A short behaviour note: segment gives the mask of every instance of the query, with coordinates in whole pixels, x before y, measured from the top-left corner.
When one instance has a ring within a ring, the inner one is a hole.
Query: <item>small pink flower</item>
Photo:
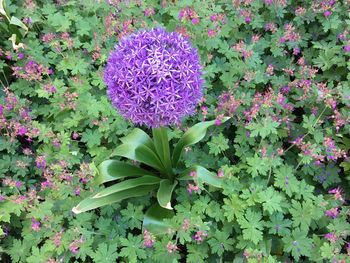
[[[169,241],[167,245],[167,250],[169,254],[171,254],[175,253],[178,249],[177,245]]]
[[[32,230],[36,231],[37,233],[40,229],[40,225],[41,225],[39,221],[38,221],[34,218],[32,218],[32,224],[31,226]]]
[[[76,241],[71,242],[69,246],[69,250],[74,254],[77,254],[79,251],[79,244],[82,242],[79,240],[74,240]]]
[[[338,239],[338,237],[333,233],[328,233],[323,236],[331,242],[331,243],[335,243]]]
[[[36,159],[36,167],[40,169],[41,168],[45,168],[46,166],[46,160],[44,156],[38,156]]]
[[[191,20],[192,24],[196,25],[197,24],[201,21],[200,20],[198,17],[196,17]]]
[[[251,19],[248,15],[246,18],[245,16],[245,23],[249,24],[250,22],[251,24]]]
[[[224,177],[224,171],[221,169],[220,169],[217,174],[218,177],[220,178]]]
[[[20,60],[24,58],[25,57],[24,53],[18,53],[18,59],[20,59]]]
[[[187,231],[190,227],[190,221],[188,219],[184,219],[184,221],[182,225],[182,230]]]
[[[332,208],[326,211],[325,210],[325,215],[331,218],[335,219],[339,214],[339,209],[337,206],[336,208]]]
[[[197,172],[195,171],[191,171],[189,175],[192,177],[197,177]]]
[[[209,29],[207,33],[208,35],[208,37],[214,37],[215,35],[215,30]]]
[[[207,238],[207,233],[203,231],[197,231],[194,236],[193,239],[198,242],[199,242],[199,243],[203,241],[206,236]]]
[[[329,194],[333,194],[334,195],[334,199],[336,200],[340,200],[340,201],[344,202],[343,195],[342,197],[343,192],[342,194],[342,189],[339,187],[335,188],[334,188],[328,191]]]
[[[215,121],[215,125],[218,126],[219,126],[223,123],[222,122],[220,119],[216,119]]]
[[[347,46],[343,46],[345,47],[343,48],[345,52],[349,53],[350,51],[350,45],[345,45]]]
[[[144,241],[143,243],[144,247],[148,247],[147,248],[153,247],[154,243],[155,243],[155,239],[151,232],[150,232],[145,229],[143,233],[143,237]]]
[[[199,186],[197,185],[192,184],[188,184],[187,190],[189,194],[192,194],[192,192],[197,192],[197,194],[200,190]]]
[[[329,17],[332,13],[332,12],[328,10],[323,13],[325,17]]]

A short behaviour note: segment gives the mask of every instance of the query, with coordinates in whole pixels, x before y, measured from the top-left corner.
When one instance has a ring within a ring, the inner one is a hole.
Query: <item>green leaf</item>
[[[162,172],[165,170],[159,158],[153,150],[147,146],[142,144],[141,145],[130,143],[126,143],[128,144],[123,144],[117,147],[115,151],[114,152],[115,155],[120,156],[141,162],[150,166]]]
[[[270,221],[266,221],[268,222],[264,225],[268,227],[269,227],[269,233],[272,234],[277,234],[281,236],[284,236],[289,235],[290,231],[289,228],[291,227],[292,223],[292,221],[288,219],[284,219],[284,217],[282,213],[274,213],[274,214],[270,216]]]
[[[154,151],[155,151],[155,147],[152,140],[147,133],[146,133],[142,130],[138,128],[134,128],[136,129],[133,129],[131,133],[130,133],[126,136],[120,139],[124,144],[131,144],[139,146],[140,145],[145,145]]]
[[[92,257],[95,262],[107,263],[111,263],[116,262],[117,256],[118,258],[117,247],[114,245],[109,245],[109,246],[105,243],[100,243],[97,250],[93,253]]]
[[[175,147],[172,157],[173,162],[173,166],[176,167],[181,155],[184,148],[190,145],[192,145],[198,142],[204,138],[207,130],[209,127],[215,124],[215,120],[211,121],[201,122],[196,124],[187,131],[185,133],[178,142]],[[227,121],[230,117],[227,117],[223,118],[222,123]]]
[[[98,172],[96,177],[95,178],[95,183],[98,184],[103,184],[103,183],[123,178],[128,177],[136,177],[146,175],[152,175],[152,173],[148,172],[148,171],[128,163],[123,162],[115,160],[104,160],[98,167]]]
[[[262,120],[262,122],[254,123],[250,123],[247,127],[251,132],[250,136],[253,137],[260,135],[262,139],[266,138],[268,135],[273,134],[277,134],[277,129],[276,129],[279,125],[279,123],[275,121],[272,120],[271,117],[268,117]]]
[[[225,251],[231,251],[233,248],[234,241],[233,238],[229,238],[230,234],[224,231],[221,231],[223,232],[217,230],[215,233],[214,237],[209,240],[208,242],[212,250],[212,252],[217,253],[220,257],[224,252]]]
[[[123,200],[128,198],[142,196],[147,194],[153,190],[157,188],[157,185],[142,185],[144,186],[139,186],[134,188],[118,192],[104,197],[98,198],[94,198],[90,197],[85,199],[82,201],[75,207],[71,210],[76,214],[77,214],[88,211],[94,209]]]
[[[281,202],[282,204],[283,197],[280,193],[274,190],[274,188],[270,187],[268,189],[260,193],[259,194],[260,203],[261,202],[263,203],[263,207],[264,211],[268,211],[269,214],[273,214],[276,211],[282,211]]]
[[[122,182],[115,184],[112,186],[108,187],[95,195],[92,197],[93,199],[100,198],[119,192],[140,186],[148,185],[152,185],[159,184],[160,180],[160,178],[154,176],[150,176],[146,175],[147,176],[144,176],[132,179],[126,180]]]
[[[134,236],[130,233],[127,238],[120,238],[121,246],[123,247],[120,252],[120,256],[130,259],[127,261],[123,260],[119,260],[122,262],[126,262],[133,263],[141,262],[144,261],[140,259],[146,259],[147,255],[144,248],[142,244],[142,240],[141,236]]]
[[[242,217],[238,218],[238,222],[239,224],[243,229],[243,237],[245,240],[249,240],[256,244],[263,239],[263,231],[262,233],[263,227],[262,216],[260,212],[254,212],[253,210],[249,209],[246,212],[244,217]]]
[[[25,34],[26,33],[28,32],[28,28],[21,20],[16,17],[12,16],[9,23],[11,24],[9,25],[15,25],[25,30]]]
[[[173,184],[170,180],[166,179],[163,179],[165,180],[161,180],[159,188],[157,194],[158,203],[159,203],[161,207],[168,209],[173,209],[171,205],[171,201],[172,193],[174,189],[178,182],[176,181],[173,182]]]
[[[162,163],[166,170],[168,176],[169,176],[173,175],[171,159],[170,154],[169,139],[168,141],[167,129],[163,127],[159,127],[161,128],[154,128],[152,129],[153,135],[153,139],[156,151]]]
[[[156,235],[164,234],[168,233],[168,229],[170,228],[170,224],[169,224],[163,220],[172,218],[175,214],[172,210],[167,209],[163,208],[157,204],[155,204],[148,209],[145,215],[143,223],[143,228],[146,229],[152,233]]]
[[[228,144],[229,140],[225,138],[223,134],[221,133],[217,136],[213,136],[210,142],[206,143],[209,147],[209,153],[212,154],[217,155],[223,152],[228,149],[229,149],[229,145]]]
[[[5,2],[4,0],[0,0],[0,14],[7,18],[9,21],[10,19],[5,10]]]
[[[261,158],[256,154],[255,153],[254,157],[247,157],[246,159],[249,166],[247,170],[253,177],[255,177],[259,175],[267,175],[269,168],[266,158]]]
[[[209,171],[203,167],[201,166],[194,166],[193,168],[187,169],[183,172],[182,172],[178,178],[180,180],[193,180],[194,178],[190,176],[190,172],[195,171],[196,173],[196,179],[201,183],[206,183],[206,184],[220,188],[222,188],[222,183],[223,179],[219,177],[215,174]]]
[[[298,228],[294,230],[293,230],[291,235],[285,236],[283,239],[284,247],[284,251],[289,253],[290,252],[296,261],[299,261],[300,257],[300,256],[305,255],[303,256],[308,256],[310,255],[310,251],[312,251],[312,239],[307,237],[307,231],[305,230],[301,230]]]

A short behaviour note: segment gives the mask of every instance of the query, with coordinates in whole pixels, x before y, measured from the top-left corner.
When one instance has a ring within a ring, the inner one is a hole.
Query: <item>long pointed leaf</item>
[[[157,196],[158,202],[161,207],[168,209],[173,209],[171,205],[171,201],[172,193],[174,189],[177,184],[177,180],[176,182],[175,180],[173,184],[169,179],[165,179],[160,182],[160,185],[158,189]]]
[[[137,177],[145,175],[152,175],[152,173],[148,172],[148,171],[128,163],[123,162],[115,160],[104,160],[98,167],[98,172],[96,177],[95,178],[95,182],[96,184],[100,184],[111,181],[127,177]]]
[[[164,219],[168,219],[172,218],[175,214],[173,210],[169,210],[161,207],[157,204],[156,204],[151,207],[148,210],[145,215],[143,222],[143,228],[146,229],[152,233],[156,235],[159,235],[168,233],[168,228],[169,230],[170,226],[168,223],[164,222]]]
[[[77,214],[88,211],[94,209],[117,202],[121,201],[128,198],[137,197],[142,196],[147,194],[158,187],[157,185],[148,185],[146,186],[141,186],[126,190],[110,195],[101,198],[95,199],[91,198],[87,198],[82,201],[75,207],[71,210],[76,214]]]
[[[155,152],[145,145],[139,145],[135,146],[134,144],[129,143],[127,144],[123,144],[117,147],[114,153],[115,155],[125,157],[129,159],[130,159],[141,162],[150,166],[160,171],[164,172],[164,168],[161,162]]]
[[[159,127],[161,128],[154,128],[152,129],[154,145],[155,145],[156,152],[160,159],[163,165],[166,170],[168,176],[172,176],[173,175],[171,159],[170,154],[170,150],[167,132],[167,129],[163,127]]]
[[[180,139],[176,145],[172,156],[173,166],[176,167],[181,155],[184,148],[190,145],[192,145],[198,142],[204,138],[207,130],[209,127],[215,124],[215,120],[211,121],[202,122],[198,123],[193,126],[187,131],[185,133]],[[221,121],[223,122],[227,121],[230,117],[226,117]]]
[[[145,145],[150,148],[150,149],[155,151],[155,148],[152,140],[147,133],[146,133],[142,130],[138,128],[134,128],[136,129],[133,129],[131,133],[130,133],[126,136],[120,139],[124,144],[128,144],[139,145]]]
[[[199,182],[202,182],[215,187],[222,188],[222,178],[220,178],[215,174],[209,171],[203,167],[201,166],[195,166],[194,168],[188,169],[181,173],[179,177],[176,179],[181,180],[193,180],[194,178],[190,176],[190,172],[193,171],[197,172],[196,173],[197,179]]]
[[[160,180],[160,178],[153,176],[143,176],[137,178],[126,180],[122,182],[115,184],[112,186],[106,188],[98,193],[92,197],[93,199],[98,198],[99,198],[119,192],[132,188],[145,185],[154,185],[159,184]]]

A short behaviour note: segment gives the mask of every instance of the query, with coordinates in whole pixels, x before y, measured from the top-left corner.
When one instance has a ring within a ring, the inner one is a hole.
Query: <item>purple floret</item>
[[[202,69],[197,51],[190,43],[180,35],[174,32],[170,33],[161,28],[157,28],[149,30],[143,30],[122,39],[110,55],[104,74],[104,79],[107,85],[107,92],[113,104],[118,110],[121,115],[137,124],[143,124],[153,128],[163,126],[179,123],[184,116],[193,114],[197,104],[202,96],[202,87],[203,83],[202,74]]]

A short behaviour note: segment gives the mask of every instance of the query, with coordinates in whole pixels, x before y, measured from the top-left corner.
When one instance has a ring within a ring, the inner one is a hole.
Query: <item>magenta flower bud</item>
[[[107,86],[107,92],[113,104],[121,115],[137,124],[146,125],[149,127],[157,127],[175,124],[179,123],[184,116],[194,114],[197,105],[202,96],[202,68],[200,64],[199,57],[196,49],[192,47],[191,43],[179,34],[174,32],[170,33],[161,28],[157,28],[149,30],[142,30],[122,39],[110,55],[104,74],[104,79]]]
[[[335,219],[339,214],[339,208],[337,207],[335,208],[330,209],[326,211],[325,210],[325,215],[331,218]]]
[[[251,23],[251,19],[248,15],[246,18],[245,16],[245,21],[247,24]]]
[[[329,17],[332,13],[332,12],[328,10],[323,13],[325,17]]]
[[[279,40],[280,43],[285,43],[286,39],[283,37],[282,36]]]
[[[22,136],[24,136],[26,134],[27,130],[25,127],[21,126],[20,126],[17,132],[17,135]]]
[[[198,24],[200,21],[198,17],[194,18],[193,18],[191,22],[193,22],[191,23],[195,25]]]
[[[208,33],[208,37],[212,37],[215,36],[215,30],[209,29],[207,33]]]
[[[345,47],[343,48],[345,52],[349,53],[350,51],[350,45],[345,45],[347,46],[343,46]]]
[[[216,119],[215,121],[215,125],[218,126],[219,126],[223,123],[222,122],[220,119]]]
[[[220,169],[217,174],[218,177],[220,178],[224,177],[224,171]]]
[[[0,104],[0,116],[4,115],[3,114],[3,106],[4,105]]]
[[[31,226],[32,230],[36,231],[36,232],[40,230],[40,225],[41,225],[39,221],[38,221],[34,218],[32,218],[32,224]]]
[[[19,53],[18,55],[18,59],[20,59],[20,60],[24,58],[25,57],[24,53]]]

